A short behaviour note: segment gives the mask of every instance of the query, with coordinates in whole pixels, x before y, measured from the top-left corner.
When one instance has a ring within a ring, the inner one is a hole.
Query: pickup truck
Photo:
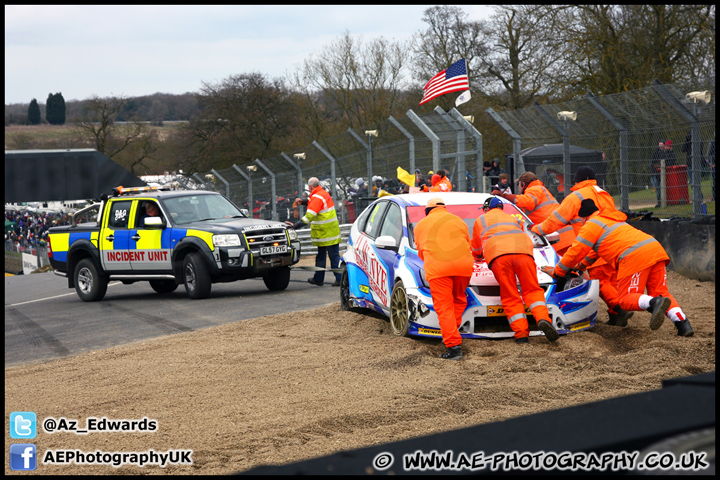
[[[295,230],[284,223],[250,218],[228,199],[219,193],[195,190],[167,191],[152,187],[125,188],[117,187],[110,196],[103,194],[101,201],[75,213],[71,225],[50,228],[48,255],[55,274],[68,278],[68,288],[74,288],[83,301],[98,301],[104,297],[109,281],[119,280],[126,284],[147,280],[158,294],[172,293],[182,282],[190,299],[208,298],[213,283],[235,281],[249,278],[262,277],[267,288],[274,291],[284,290],[289,284],[291,266],[299,261],[301,246]],[[94,211],[98,211],[95,222],[77,223],[77,219]]]

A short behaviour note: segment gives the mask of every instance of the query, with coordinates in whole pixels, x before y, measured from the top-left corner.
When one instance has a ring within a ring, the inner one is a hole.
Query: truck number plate
[[[261,247],[260,250],[260,254],[263,255],[270,255],[275,254],[286,253],[287,251],[287,245],[281,245],[279,246],[271,246]]]

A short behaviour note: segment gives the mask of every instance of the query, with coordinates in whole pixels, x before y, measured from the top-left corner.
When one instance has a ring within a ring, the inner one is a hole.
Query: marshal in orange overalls
[[[529,307],[536,321],[545,320],[551,323],[543,289],[538,285],[537,270],[533,255],[533,244],[516,219],[498,208],[492,208],[483,215],[479,216],[474,225],[472,242],[473,254],[476,259],[484,257],[499,284],[502,304],[516,339],[529,337],[529,327],[525,311],[525,303]],[[520,283],[521,295],[516,282],[516,276]]]
[[[445,205],[436,205],[427,216],[419,221],[414,230],[414,235],[419,257],[424,261],[425,276],[429,284],[434,308],[437,313],[444,344],[449,348],[460,345],[462,340],[459,330],[467,303],[466,291],[472,275],[474,262],[471,252],[469,229],[461,218],[447,211]]]

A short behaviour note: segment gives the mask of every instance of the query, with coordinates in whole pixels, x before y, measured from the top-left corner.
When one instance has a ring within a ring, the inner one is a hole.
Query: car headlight
[[[423,286],[429,288],[429,284],[426,278],[425,273],[425,269],[423,268],[420,269],[420,273],[421,281]]]
[[[585,277],[584,279],[582,275],[577,277],[567,279],[565,284],[562,290],[565,291],[575,288],[581,285],[585,282]]]
[[[213,235],[213,242],[214,246],[218,247],[222,247],[241,246],[242,244],[239,235],[235,234],[230,234],[226,235]]]
[[[292,229],[287,229],[288,235],[290,240],[297,240],[298,237],[297,234],[296,230]]]

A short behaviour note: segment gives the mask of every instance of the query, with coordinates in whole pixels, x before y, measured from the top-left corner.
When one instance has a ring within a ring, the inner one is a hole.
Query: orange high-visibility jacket
[[[443,191],[452,191],[452,184],[450,180],[446,177],[443,177],[440,181],[438,185],[443,184],[445,185],[446,189],[442,190]]]
[[[585,224],[581,229],[575,241],[556,266],[554,274],[562,276],[585,258],[598,256],[610,265],[616,269],[618,280],[632,275],[661,261],[669,262],[669,257],[659,242],[651,236],[622,221],[618,221],[612,212],[597,212],[590,216]]]
[[[523,194],[515,195],[515,201],[516,205],[523,210],[534,224],[540,224],[548,218],[560,205],[540,180],[533,180],[526,188]],[[560,240],[552,246],[558,251],[570,246],[575,238],[576,234],[572,226],[568,225],[559,229]]]
[[[582,200],[589,198],[593,200],[600,212],[608,210],[617,212],[619,222],[627,219],[626,215],[618,211],[615,207],[614,199],[604,190],[598,186],[596,180],[585,180],[574,185],[571,189],[574,192],[564,198],[559,207],[539,225],[534,225],[531,231],[545,235],[559,230],[571,224],[576,237],[582,225],[582,221],[578,214]],[[595,262],[595,266],[599,266],[603,264],[605,260],[599,259]]]
[[[472,257],[468,227],[460,217],[451,213],[443,206],[437,206],[427,216],[419,221],[414,230],[414,235],[419,257],[424,261],[426,279],[431,280],[435,278],[449,276],[472,276],[474,261]]]
[[[495,207],[477,218],[473,228],[472,251],[475,258],[484,257],[488,265],[497,257],[506,254],[525,254],[533,256],[533,243],[527,234],[523,232],[520,224],[515,218]]]

